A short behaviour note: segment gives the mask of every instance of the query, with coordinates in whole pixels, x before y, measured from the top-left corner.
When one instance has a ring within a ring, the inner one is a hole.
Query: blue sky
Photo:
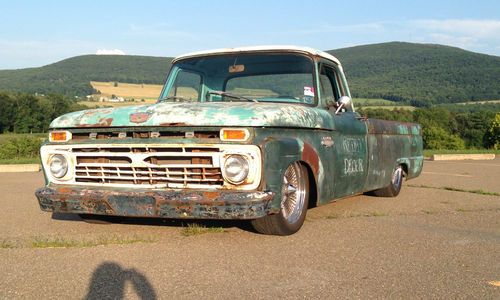
[[[224,47],[269,44],[284,44],[301,45],[327,50],[357,45],[394,41],[446,44],[477,52],[500,56],[500,0],[480,1],[438,1],[382,1],[328,1],[258,0],[240,1],[234,0],[178,1],[91,1],[24,1],[0,0],[0,69],[10,69],[41,66],[77,55],[114,52],[138,55],[175,56],[186,52]]]

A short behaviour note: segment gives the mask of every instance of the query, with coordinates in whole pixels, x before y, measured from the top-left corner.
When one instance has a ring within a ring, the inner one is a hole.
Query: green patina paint
[[[274,103],[208,102],[206,103],[162,103],[146,106],[139,106],[109,109],[102,109],[88,110],[66,114],[54,120],[51,124],[51,128],[105,127],[155,126],[179,125],[184,126],[252,126],[259,127],[263,126],[276,127],[332,128],[333,124],[330,115],[323,109],[299,105],[293,105],[281,103]],[[130,118],[139,113],[149,114],[149,118],[141,123],[132,122]]]
[[[290,164],[298,161],[307,166],[310,174],[311,191],[316,191],[312,199],[319,205],[340,198],[385,187],[390,184],[393,170],[402,164],[408,179],[420,175],[423,163],[421,127],[417,124],[396,122],[361,118],[351,107],[337,114],[327,107],[327,91],[321,94],[319,68],[323,61],[312,56],[315,65],[311,73],[315,80],[313,103],[298,103],[296,97],[289,98],[287,103],[230,101],[208,102],[200,96],[197,102],[163,102],[151,105],[117,108],[107,108],[70,113],[56,119],[50,124],[53,129],[68,129],[83,138],[67,142],[74,144],[136,144],[140,146],[164,144],[206,145],[223,144],[256,144],[262,152],[262,182],[256,190],[244,191],[217,189],[205,190],[168,188],[144,190],[125,188],[120,189],[71,186],[62,188],[51,184],[48,179],[46,187],[36,192],[41,208],[48,211],[146,216],[208,218],[235,218],[252,219],[280,211],[284,172]],[[194,137],[183,134],[188,132],[209,131],[217,133],[222,127],[244,127],[249,129],[250,139],[244,142],[221,141],[218,137]],[[127,135],[123,138],[114,137],[94,140],[85,135],[91,133],[112,132],[145,132],[176,131],[182,134],[166,138],[151,137],[143,138]],[[212,90],[223,89],[225,77],[204,78],[200,94]],[[350,96],[341,65],[331,61],[332,66],[339,74],[342,95]],[[177,72],[172,72],[162,96],[169,95]],[[218,72],[228,68],[213,68]],[[211,197],[210,202],[206,201],[207,195]]]

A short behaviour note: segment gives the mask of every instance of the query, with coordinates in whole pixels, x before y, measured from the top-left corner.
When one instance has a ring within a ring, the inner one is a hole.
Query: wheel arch
[[[309,181],[309,197],[308,208],[313,208],[317,206],[318,206],[318,201],[319,197],[317,185],[317,177],[314,173],[311,166],[308,162],[301,160],[298,162],[300,163],[306,168]]]
[[[397,166],[401,165],[403,169],[403,176],[406,177],[408,173],[409,169],[410,163],[409,159],[405,158],[401,158],[396,161],[396,165],[394,166],[394,170]]]

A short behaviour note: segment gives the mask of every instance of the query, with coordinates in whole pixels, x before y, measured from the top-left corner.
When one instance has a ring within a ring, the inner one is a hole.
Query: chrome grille
[[[220,149],[211,147],[131,147],[107,146],[100,147],[79,147],[71,148],[75,163],[75,182],[90,184],[107,185],[112,186],[123,185],[160,186],[176,188],[191,187],[220,187],[224,183],[219,163]]]

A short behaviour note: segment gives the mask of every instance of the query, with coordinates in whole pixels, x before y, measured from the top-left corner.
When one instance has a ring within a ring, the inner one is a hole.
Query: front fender
[[[302,147],[303,143],[297,139],[289,138],[267,138],[262,145],[263,157],[263,175],[265,190],[269,190],[275,192],[275,197],[270,203],[270,213],[277,213],[280,209],[282,179],[286,168],[293,162],[300,160]]]

